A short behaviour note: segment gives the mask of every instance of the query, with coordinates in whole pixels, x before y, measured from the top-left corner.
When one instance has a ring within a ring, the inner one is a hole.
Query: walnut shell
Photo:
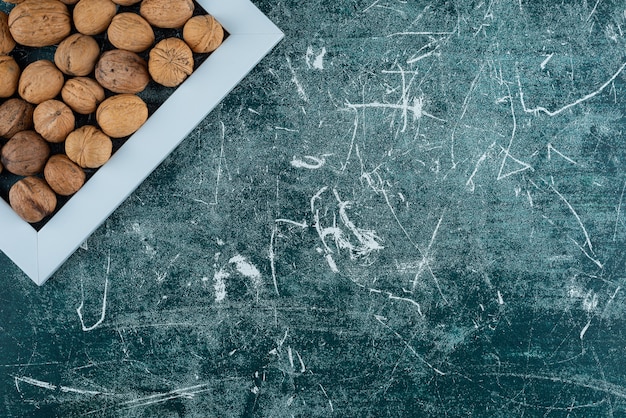
[[[117,49],[103,53],[98,62],[95,69],[95,76],[97,81],[105,88],[115,93],[138,93],[144,90],[150,80],[150,78],[145,60],[135,53],[128,51]]]
[[[10,32],[16,42],[22,45],[33,47],[40,47],[53,45],[58,43],[70,34],[71,30],[71,19],[66,5],[57,0],[27,0],[17,5],[10,11],[8,21]]]
[[[116,15],[111,22],[107,30],[108,41],[117,48],[134,52],[143,52],[152,46],[155,41],[155,35],[153,30],[149,23],[138,14],[129,12]]]
[[[74,8],[73,15],[73,20],[77,31],[86,35],[98,35],[106,30],[117,11],[117,5],[110,0],[80,0]]]
[[[33,115],[33,120],[35,131],[39,133],[46,140],[53,143],[58,143],[64,141],[67,136],[75,127],[75,118],[71,109],[63,102],[56,100],[48,100],[39,104],[35,109]]]
[[[17,90],[19,80],[21,72],[20,68],[16,61],[11,56],[5,55],[0,55],[0,98],[6,98],[12,96]]]
[[[106,134],[113,138],[120,138],[128,136],[135,132],[144,124],[148,117],[148,108],[144,101],[136,95],[128,94],[120,94],[109,98],[102,102],[99,106],[96,113],[96,118],[99,125]]]
[[[65,154],[57,154],[50,157],[44,168],[44,177],[49,186],[58,194],[64,196],[68,196],[73,194],[79,190],[85,183],[86,175],[82,168],[69,159]]]
[[[202,15],[193,17],[186,22],[183,29],[183,38],[193,52],[200,53],[208,53],[213,51],[219,47],[223,41],[224,37],[224,30],[220,23],[211,15]]]
[[[48,185],[41,179],[37,177],[25,177],[14,184],[9,191],[9,202],[14,211],[25,221],[31,223],[39,222],[47,216],[53,213],[56,207],[57,203],[56,195]]]
[[[75,112],[81,114],[89,114],[95,112],[99,103],[105,99],[105,92],[102,86],[96,81],[87,77],[77,77],[68,80],[65,84],[61,91],[61,95],[64,102]]]
[[[140,6],[140,14],[153,26],[161,28],[181,28],[193,14],[194,8],[194,4],[192,0],[143,0]]]
[[[168,38],[161,41],[150,51],[148,65],[149,72],[155,82],[168,87],[174,87],[180,85],[193,71],[194,64],[192,51],[186,43],[180,39],[176,38]]]
[[[100,55],[100,47],[94,38],[90,36],[76,33],[63,40],[57,47],[54,57],[54,61],[58,69],[67,75],[76,76],[86,76],[92,72]]]
[[[110,158],[112,151],[112,142],[110,138],[101,131],[95,127],[90,125],[84,125],[68,135],[65,142],[65,150],[67,155],[70,159],[81,167],[86,168],[97,168],[103,165]]]
[[[4,146],[0,154],[0,160],[6,169],[11,173],[22,176],[29,176],[41,172],[50,154],[50,148],[47,142],[35,131],[22,131],[14,135]]]
[[[72,5],[76,4],[79,0],[59,0],[63,3],[67,5]]]
[[[0,105],[0,136],[7,138],[10,138],[19,132],[31,129],[33,126],[33,116],[34,106],[22,99],[16,98],[11,98]]]
[[[38,60],[25,67],[21,74],[18,85],[18,94],[25,100],[32,103],[37,104],[55,97],[60,93],[64,83],[63,73],[50,61],[46,60]]]
[[[143,0],[113,0],[113,2],[119,5],[124,6],[128,6],[133,5],[138,3]]]
[[[8,22],[8,15],[5,13],[0,11],[0,54],[9,54],[15,47],[16,43],[11,34],[9,29]]]

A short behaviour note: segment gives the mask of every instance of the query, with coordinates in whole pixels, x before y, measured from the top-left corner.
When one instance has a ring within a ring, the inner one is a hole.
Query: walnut
[[[9,30],[15,41],[22,45],[32,47],[40,47],[54,45],[58,43],[70,34],[71,30],[71,19],[66,5],[57,0],[27,0],[17,5],[10,11],[8,20]]]
[[[124,6],[130,6],[138,3],[143,0],[113,0],[113,2],[119,5]]]
[[[144,90],[150,80],[150,78],[145,60],[135,53],[128,51],[117,49],[103,53],[98,62],[95,69],[95,76],[97,81],[105,88],[115,93],[138,93]]]
[[[142,0],[140,7],[140,14],[153,26],[161,28],[181,28],[185,23],[193,14],[194,8],[194,4],[192,0]]]
[[[149,72],[155,82],[168,87],[174,87],[180,85],[193,71],[194,64],[192,51],[186,43],[180,39],[176,38],[168,38],[161,41],[150,51],[148,65]]]
[[[82,168],[73,162],[65,154],[57,154],[50,157],[44,168],[44,177],[49,186],[58,194],[64,196],[68,196],[73,194],[77,191],[84,185],[86,177],[85,173]]]
[[[67,80],[61,91],[61,95],[64,102],[75,112],[81,114],[89,114],[95,112],[99,103],[105,99],[105,92],[98,82],[88,77],[78,77]]]
[[[208,53],[214,51],[223,42],[224,36],[224,30],[220,23],[211,15],[201,15],[193,17],[186,22],[183,29],[183,38],[193,51],[197,53]]]
[[[154,31],[148,22],[138,14],[129,12],[116,15],[111,22],[107,30],[108,41],[117,48],[138,53],[146,50],[152,46],[155,41]]]
[[[70,159],[81,167],[86,168],[97,168],[103,165],[110,158],[112,151],[112,142],[110,138],[97,128],[91,125],[86,125],[77,129],[68,135],[65,142],[65,148],[66,154]]]
[[[128,136],[135,132],[144,124],[148,117],[148,108],[144,101],[136,95],[128,94],[120,94],[109,98],[102,102],[99,106],[96,113],[96,118],[99,125],[106,134],[114,138],[120,138]]]
[[[19,98],[12,98],[1,104],[0,107],[0,136],[7,138],[10,138],[19,132],[33,128],[33,116],[34,106],[31,104]]]
[[[90,36],[76,33],[63,40],[57,47],[54,57],[54,61],[58,69],[64,73],[71,76],[86,76],[92,72],[100,55],[100,47],[94,38]]]
[[[0,98],[6,98],[14,95],[17,90],[19,80],[21,72],[20,68],[16,61],[11,56],[5,55],[0,55]]]
[[[14,184],[9,191],[9,202],[14,211],[25,221],[31,223],[39,222],[54,212],[57,204],[56,195],[48,185],[41,179],[37,177],[25,177]]]
[[[18,85],[18,94],[25,100],[32,103],[37,104],[55,97],[60,93],[64,83],[63,73],[50,61],[46,60],[38,60],[25,67],[20,77]]]
[[[106,30],[117,11],[117,5],[110,0],[80,0],[74,8],[73,15],[73,20],[77,31],[86,35],[98,35]]]
[[[33,115],[33,119],[35,131],[39,133],[46,140],[53,143],[58,143],[64,141],[67,136],[75,127],[75,118],[73,112],[65,103],[53,99],[40,103],[35,109]]]
[[[0,11],[0,54],[9,54],[15,47],[16,43],[11,34],[9,29],[8,22],[8,15],[5,13]]]
[[[50,148],[47,142],[35,131],[23,131],[14,135],[3,147],[0,156],[0,160],[4,167],[11,173],[22,176],[29,176],[41,172],[50,154]]]

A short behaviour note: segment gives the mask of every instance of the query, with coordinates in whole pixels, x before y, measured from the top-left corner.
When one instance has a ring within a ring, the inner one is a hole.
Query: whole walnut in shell
[[[34,106],[22,99],[16,98],[11,98],[0,105],[0,136],[7,138],[10,138],[19,132],[31,129],[33,126],[33,116]]]
[[[128,94],[120,94],[109,98],[102,102],[99,106],[96,113],[96,118],[99,125],[106,134],[113,138],[121,138],[130,135],[139,129],[146,121],[148,117],[148,108],[144,101],[136,95]]]
[[[33,115],[33,120],[35,131],[39,133],[46,140],[53,143],[58,143],[64,141],[67,136],[75,127],[75,118],[71,109],[64,103],[60,101],[52,99],[41,103],[35,108]]]
[[[194,4],[192,0],[142,0],[140,7],[140,14],[153,26],[161,28],[181,28],[185,23],[193,14],[194,8]]]
[[[202,15],[193,17],[186,22],[183,29],[183,38],[193,52],[200,53],[208,53],[214,51],[223,42],[224,36],[224,30],[220,23],[211,15]]]
[[[138,3],[143,0],[113,0],[113,2],[119,5],[124,6],[130,6]]]
[[[73,20],[77,31],[86,35],[98,35],[106,30],[117,11],[117,5],[110,0],[80,0],[73,9]]]
[[[39,134],[34,131],[23,131],[14,135],[4,146],[0,154],[0,160],[5,168],[11,173],[22,176],[30,176],[41,172],[50,154],[50,148],[48,144]]]
[[[58,46],[55,52],[54,61],[58,69],[64,73],[71,76],[86,76],[92,72],[100,55],[100,47],[95,39],[90,36],[76,33],[63,40]]]
[[[138,93],[144,90],[150,81],[150,77],[145,60],[135,53],[130,51],[115,49],[102,54],[95,68],[95,76],[97,81],[105,88],[115,93]]]
[[[70,159],[81,167],[86,168],[97,168],[103,165],[111,157],[112,149],[112,142],[110,138],[101,131],[95,127],[90,125],[84,125],[68,135],[65,142],[65,148],[66,154]]]
[[[0,54],[9,54],[15,47],[16,43],[11,34],[9,29],[8,22],[8,15],[5,13],[0,11]]]
[[[176,38],[168,38],[161,41],[150,51],[148,65],[149,72],[155,82],[167,87],[174,87],[180,85],[193,71],[194,64],[192,51],[186,43],[180,39]]]
[[[63,87],[61,91],[61,95],[64,102],[75,112],[81,114],[89,114],[95,112],[98,106],[105,98],[105,92],[102,86],[96,81],[87,77],[77,77],[68,80]]]
[[[37,177],[25,177],[14,184],[9,191],[9,202],[14,211],[25,221],[31,223],[39,222],[49,215],[53,213],[57,204],[56,196],[52,189],[47,185],[45,181]]]
[[[0,55],[0,98],[6,98],[12,96],[17,90],[19,80],[21,71],[19,66],[12,56],[4,55]]]
[[[117,14],[113,19],[107,30],[108,41],[117,48],[138,53],[146,50],[152,46],[155,41],[155,35],[153,29],[147,21],[139,15],[135,13],[126,12]]]
[[[57,0],[27,0],[17,5],[10,11],[8,21],[9,29],[12,36],[15,41],[22,45],[32,47],[40,47],[54,45],[58,43],[69,35],[71,31],[71,20],[69,12],[66,5]]]
[[[55,97],[60,93],[64,83],[63,73],[50,61],[46,60],[38,60],[25,67],[21,74],[18,85],[18,94],[25,100],[31,103],[37,104]]]
[[[44,171],[44,177],[49,186],[58,194],[64,196],[68,196],[73,194],[79,190],[85,183],[86,175],[82,168],[69,159],[65,154],[57,154],[50,157],[45,166]]]

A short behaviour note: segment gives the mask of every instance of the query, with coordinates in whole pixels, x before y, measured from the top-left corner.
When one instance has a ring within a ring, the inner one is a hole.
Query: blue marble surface
[[[6,256],[0,255],[0,416],[223,417],[460,417],[626,417],[625,309],[626,153],[623,113],[626,68],[626,7],[621,1],[549,1],[258,0],[253,2],[285,32],[285,38],[44,286],[38,289]]]

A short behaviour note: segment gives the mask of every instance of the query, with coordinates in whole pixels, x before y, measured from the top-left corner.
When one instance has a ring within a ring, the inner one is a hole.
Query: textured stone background
[[[0,256],[0,416],[247,417],[547,416],[552,417],[626,416],[624,245],[626,235],[624,99],[626,8],[622,1],[543,1],[256,0],[256,4],[287,34],[284,40],[86,242],[43,288],[37,288],[5,255]]]

